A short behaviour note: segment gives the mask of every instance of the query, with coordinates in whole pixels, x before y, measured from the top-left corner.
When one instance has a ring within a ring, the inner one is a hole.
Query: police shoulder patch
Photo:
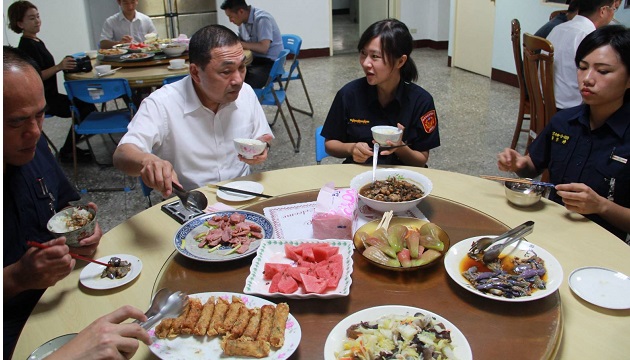
[[[436,129],[437,125],[437,121],[436,114],[435,110],[432,110],[422,115],[420,119],[424,129],[426,133],[430,133],[434,131]]]

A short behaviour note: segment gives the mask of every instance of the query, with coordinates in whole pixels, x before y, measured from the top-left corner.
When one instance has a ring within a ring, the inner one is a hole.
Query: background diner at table
[[[106,49],[111,48],[116,45],[135,42],[140,43],[144,42],[146,34],[156,33],[156,29],[151,19],[146,15],[136,10],[139,1],[145,0],[116,0],[120,7],[120,12],[111,16],[105,20],[100,37],[100,49]]]

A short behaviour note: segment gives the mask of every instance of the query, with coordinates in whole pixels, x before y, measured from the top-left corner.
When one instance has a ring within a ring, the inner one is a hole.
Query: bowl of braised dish
[[[350,187],[357,191],[361,200],[368,206],[373,209],[381,212],[385,212],[391,210],[395,212],[405,211],[417,206],[421,201],[429,195],[432,190],[432,183],[429,178],[417,172],[404,169],[376,169],[376,181],[372,182],[372,171],[368,171],[355,176],[350,183]]]
[[[450,247],[450,239],[446,232],[437,225],[425,220],[409,217],[395,217],[389,212],[384,214],[383,219],[374,220],[363,225],[354,234],[353,241],[356,249],[371,263],[381,268],[396,271],[411,271],[437,264]]]

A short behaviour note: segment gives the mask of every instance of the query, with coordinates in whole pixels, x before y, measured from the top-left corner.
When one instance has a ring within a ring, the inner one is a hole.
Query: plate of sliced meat
[[[261,214],[249,211],[241,210],[237,211],[222,211],[203,215],[186,222],[176,233],[174,237],[174,245],[178,252],[187,257],[196,260],[208,262],[221,262],[239,259],[255,253],[261,243],[261,239],[270,239],[273,235],[273,227],[271,221]]]

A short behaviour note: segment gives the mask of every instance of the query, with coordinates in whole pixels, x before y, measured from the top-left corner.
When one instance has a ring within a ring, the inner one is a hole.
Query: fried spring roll
[[[281,303],[276,306],[273,318],[273,323],[269,339],[271,346],[278,348],[282,347],[284,342],[285,337],[285,333],[286,323],[288,318],[289,312],[289,305],[285,303]]]
[[[204,305],[202,311],[201,315],[193,331],[193,335],[202,336],[206,335],[209,324],[214,311],[215,303],[215,297],[210,297]]]
[[[168,334],[168,338],[174,338],[181,334],[181,329],[190,309],[191,305],[191,303],[190,298],[183,311],[173,322],[171,326],[170,330]]]
[[[257,307],[249,311],[251,312],[251,316],[245,329],[242,335],[244,339],[252,340],[256,339],[258,333],[261,316],[261,309]]]
[[[243,333],[248,324],[249,320],[251,316],[251,311],[246,306],[242,306],[240,310],[239,314],[236,320],[229,333],[230,333],[232,338],[239,338]]]
[[[237,319],[240,312],[241,307],[245,307],[242,301],[239,297],[233,296],[232,300],[222,324],[219,325],[217,330],[220,335],[226,334],[230,331]]]
[[[261,317],[259,326],[259,330],[257,335],[256,340],[264,341],[268,341],[271,330],[273,324],[274,306],[272,305],[264,305],[261,309]]]
[[[189,301],[189,310],[187,315],[182,325],[181,330],[181,334],[185,334],[188,335],[192,333],[195,326],[201,315],[202,309],[203,309],[203,305],[199,299],[195,298],[191,298]]]
[[[267,357],[270,352],[270,346],[268,342],[259,340],[246,340],[240,339],[236,340],[225,337],[221,343],[221,347],[225,356],[243,356],[259,358]]]
[[[175,319],[176,318],[166,318],[161,321],[159,325],[155,328],[155,334],[158,338],[162,339],[166,338]]]
[[[224,299],[220,297],[215,305],[214,312],[211,319],[210,323],[208,327],[207,334],[209,336],[214,336],[218,334],[218,329],[219,325],[223,326],[222,325],[227,311],[229,307],[229,303]]]

